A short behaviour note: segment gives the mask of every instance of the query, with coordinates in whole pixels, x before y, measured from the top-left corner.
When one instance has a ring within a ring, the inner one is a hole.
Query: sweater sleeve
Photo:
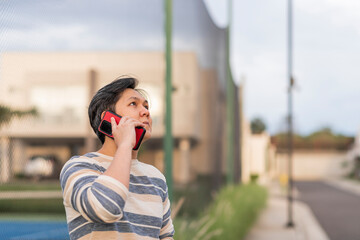
[[[165,239],[169,240],[173,239],[174,233],[175,233],[174,228],[171,217],[171,214],[170,201],[168,197],[168,191],[166,191],[166,198],[164,202],[163,203],[163,222],[162,227],[160,231],[160,239]]]
[[[60,177],[61,186],[63,191],[64,206],[70,206],[82,215],[87,221],[96,222],[110,223],[115,222],[122,218],[124,206],[128,195],[128,190],[120,181],[108,176],[102,175],[102,167],[86,161],[76,161],[65,164],[61,172]]]

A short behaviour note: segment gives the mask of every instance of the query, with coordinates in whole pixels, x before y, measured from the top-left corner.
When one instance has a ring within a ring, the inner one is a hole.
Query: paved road
[[[347,191],[329,185],[324,182],[318,181],[310,181],[302,182],[298,181],[294,184],[300,194],[298,199],[308,204],[319,222],[331,240],[360,240],[360,197]]]

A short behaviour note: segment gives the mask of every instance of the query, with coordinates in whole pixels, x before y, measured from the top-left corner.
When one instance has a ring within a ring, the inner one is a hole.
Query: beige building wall
[[[349,151],[348,151],[347,155],[347,159],[351,161],[353,161],[357,158],[360,158],[360,130],[355,138],[355,140],[353,145]]]
[[[347,151],[325,150],[295,150],[293,156],[293,178],[296,180],[303,180],[322,179],[336,177],[342,177],[346,175],[351,171],[352,167],[352,161],[347,158]],[[288,157],[287,153],[277,153],[277,158],[276,160],[279,167],[279,175],[288,175]]]
[[[251,134],[250,124],[245,118],[243,121],[242,152],[242,181],[246,183],[250,181],[250,176],[253,174],[258,175],[260,182],[265,182],[277,176],[276,149],[270,142],[270,135],[265,132],[261,134]]]
[[[191,162],[192,169],[196,170],[200,174],[206,175],[214,172],[214,164],[216,153],[216,136],[215,132],[216,128],[215,119],[216,108],[218,104],[217,97],[218,90],[216,82],[216,72],[213,70],[203,70],[201,76],[201,87],[200,91],[201,101],[200,107],[198,113],[198,117],[202,119],[199,126],[198,130],[197,130],[200,135],[201,143],[197,142],[191,157],[195,160]]]
[[[242,137],[242,149],[241,156],[242,162],[241,177],[241,181],[244,182],[248,182],[250,178],[251,168],[251,155],[250,151],[251,141],[251,133],[250,126],[246,119],[244,117],[242,123],[242,127],[243,132]]]
[[[29,119],[28,123],[14,121],[11,127],[5,130],[5,134],[16,136],[69,136],[73,137],[84,136],[87,129],[87,108],[89,101],[89,73],[92,68],[97,72],[97,83],[95,88],[98,89],[121,75],[130,75],[138,78],[141,82],[140,87],[150,92],[150,98],[154,97],[153,102],[156,106],[154,117],[154,137],[163,136],[164,129],[163,122],[164,69],[165,65],[162,52],[140,53],[5,53],[2,57],[2,70],[1,74],[2,84],[0,100],[4,104],[23,109],[29,108],[35,105],[43,112],[48,111],[48,113],[42,115],[41,121]],[[179,137],[197,137],[198,120],[196,122],[199,105],[199,84],[200,72],[196,57],[192,52],[174,53],[173,70],[173,83],[176,90],[173,96],[174,136]],[[62,109],[55,111],[56,107],[62,107]]]

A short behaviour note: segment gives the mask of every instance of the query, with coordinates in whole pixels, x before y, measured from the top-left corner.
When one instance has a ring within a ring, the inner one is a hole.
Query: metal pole
[[[286,226],[290,228],[294,227],[293,216],[293,205],[292,207],[293,201],[293,178],[292,174],[293,140],[293,99],[292,92],[293,88],[292,65],[292,0],[288,0],[288,78],[289,82],[288,95],[288,221]]]
[[[165,136],[164,140],[165,164],[165,173],[167,181],[168,189],[168,195],[171,202],[173,198],[173,179],[172,170],[173,148],[172,123],[172,0],[165,0],[165,26],[166,44],[165,53],[166,63],[165,86],[165,97],[166,101],[165,120]]]
[[[232,0],[228,0],[228,22],[227,35],[226,52],[227,84],[226,98],[227,102],[226,104],[227,114],[227,122],[226,126],[227,132],[227,184],[234,184],[234,130],[235,132],[234,125],[234,90],[233,81],[231,73],[230,60],[230,33],[232,14]]]
[[[96,93],[97,77],[97,73],[94,69],[90,69],[89,73],[88,86],[88,95],[89,103],[91,100]],[[87,129],[87,134],[85,140],[85,144],[86,152],[90,152],[95,151],[96,145],[96,138],[94,138],[94,135],[91,127],[89,125]]]
[[[239,122],[238,121],[239,129],[239,133],[238,131],[239,137],[239,161],[239,167],[240,167],[238,171],[239,171],[239,183],[242,183],[243,181],[243,148],[244,142],[243,138],[244,134],[243,121],[244,98],[243,96],[245,77],[242,77],[240,86],[239,87],[238,94],[239,96],[237,101],[239,102],[239,116],[238,114]]]

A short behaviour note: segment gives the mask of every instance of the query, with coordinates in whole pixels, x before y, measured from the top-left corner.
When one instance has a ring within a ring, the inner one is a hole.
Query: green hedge
[[[21,213],[61,213],[65,214],[64,206],[63,204],[63,200],[59,198],[60,199],[1,199],[0,202],[0,212],[3,213],[8,213],[12,212]]]
[[[254,223],[260,211],[266,205],[267,193],[265,188],[252,183],[253,184],[231,186],[225,187],[219,192],[214,201],[203,215],[203,216],[198,219],[193,220],[185,219],[175,219],[175,239],[180,240],[195,239],[202,240],[222,240],[243,239],[246,235]]]
[[[48,182],[47,181],[41,182],[23,181],[19,181],[17,182],[13,182],[4,184],[0,184],[0,191],[22,191],[37,190],[42,191],[53,190],[57,190],[61,191],[60,181]]]
[[[62,197],[58,198],[52,198],[46,199],[42,198],[36,199],[0,199],[0,213],[48,213],[52,214],[54,213],[65,214]],[[42,182],[22,181],[13,182],[4,184],[0,184],[0,191],[4,193],[4,192],[9,191],[54,191],[54,190],[61,191],[61,189],[59,181],[46,181]]]

